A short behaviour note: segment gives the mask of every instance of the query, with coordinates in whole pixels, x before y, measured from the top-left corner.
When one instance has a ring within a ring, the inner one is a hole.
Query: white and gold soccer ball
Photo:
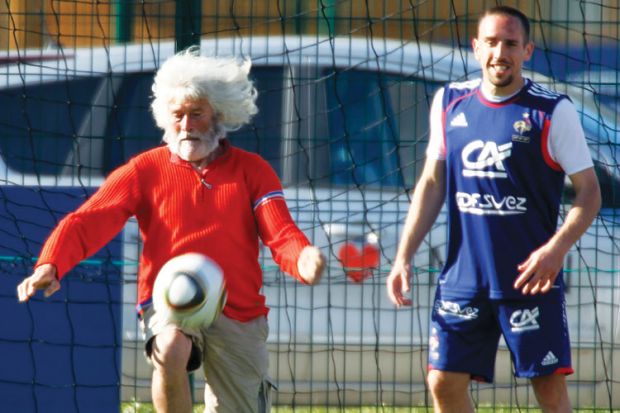
[[[211,325],[223,310],[227,295],[223,273],[219,265],[205,255],[197,253],[188,253],[171,258],[160,270],[155,281],[153,292],[153,303],[155,311],[165,318],[182,327],[195,328],[205,328]]]

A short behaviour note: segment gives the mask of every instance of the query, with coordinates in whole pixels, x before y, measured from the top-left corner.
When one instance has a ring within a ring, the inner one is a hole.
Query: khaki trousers
[[[205,413],[262,413],[270,411],[272,382],[268,376],[268,354],[266,343],[269,330],[266,317],[262,316],[247,322],[242,322],[228,318],[222,313],[208,329],[181,329],[193,342],[192,352],[188,364],[188,371],[196,370],[202,364],[205,376]],[[150,362],[152,339],[159,333],[167,329],[179,329],[179,327],[158,317],[151,305],[144,309],[141,325],[145,341],[145,353]]]

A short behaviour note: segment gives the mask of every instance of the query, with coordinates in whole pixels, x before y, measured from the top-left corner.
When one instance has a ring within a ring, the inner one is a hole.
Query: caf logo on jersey
[[[506,178],[507,174],[503,161],[511,156],[512,142],[499,145],[493,141],[474,140],[466,145],[463,149],[461,155],[464,168],[462,172],[464,177],[495,178]]]

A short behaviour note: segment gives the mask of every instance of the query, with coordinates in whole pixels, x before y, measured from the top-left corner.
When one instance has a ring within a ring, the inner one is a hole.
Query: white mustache
[[[200,140],[203,136],[195,134],[179,134],[178,137],[179,140]]]
[[[186,131],[179,131],[178,133],[172,128],[165,130],[163,140],[167,143],[179,142],[183,140],[195,140],[208,141],[213,140],[218,141],[225,137],[225,131],[219,122],[212,125],[206,132]]]

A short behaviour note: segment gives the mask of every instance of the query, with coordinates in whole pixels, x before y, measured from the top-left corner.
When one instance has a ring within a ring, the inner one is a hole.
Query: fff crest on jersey
[[[528,113],[523,113],[523,119],[517,120],[513,125],[513,129],[518,133],[512,136],[512,140],[517,142],[528,143],[530,142],[530,137],[525,135],[532,129],[532,124]]]

